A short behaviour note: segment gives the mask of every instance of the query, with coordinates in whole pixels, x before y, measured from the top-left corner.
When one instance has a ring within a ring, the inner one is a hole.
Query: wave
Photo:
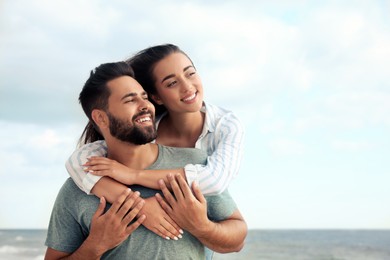
[[[40,250],[36,248],[28,247],[18,247],[7,245],[3,245],[5,246],[0,246],[0,254],[17,254],[24,253],[39,252]]]

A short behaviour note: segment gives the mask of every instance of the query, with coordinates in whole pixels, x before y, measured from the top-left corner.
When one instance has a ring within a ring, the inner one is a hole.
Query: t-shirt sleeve
[[[88,158],[92,156],[107,156],[107,147],[105,141],[95,141],[95,142],[84,145],[75,151],[73,153],[70,157],[66,162],[65,166],[70,176],[81,190],[90,195],[91,190],[94,186],[100,179],[103,176],[97,176],[89,173],[85,173],[82,165],[86,163]]]
[[[233,213],[237,208],[237,206],[230,194],[228,190],[227,189],[220,194],[216,195],[206,196],[207,203],[208,209],[208,216],[210,220],[215,221],[221,221],[226,219],[232,215]]]
[[[72,185],[76,186],[75,185],[70,178],[64,184],[61,189],[57,197],[52,211],[50,220],[46,239],[45,244],[48,247],[58,251],[70,253],[76,251],[81,245],[86,238],[83,231],[77,232],[74,231],[82,229],[76,220],[76,216],[72,215],[68,205],[77,205],[73,203],[66,203],[70,200],[76,199],[74,192],[69,192],[69,189],[72,189]],[[73,187],[73,189],[78,190],[77,187]]]

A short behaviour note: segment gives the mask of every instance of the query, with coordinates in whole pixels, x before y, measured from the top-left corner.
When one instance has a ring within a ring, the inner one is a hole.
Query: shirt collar
[[[215,130],[215,126],[213,123],[213,119],[209,117],[212,117],[212,115],[210,112],[210,107],[204,102],[203,101],[203,105],[201,109],[201,112],[205,113],[205,120],[202,132],[201,136],[202,135],[207,134],[207,132],[214,132]]]

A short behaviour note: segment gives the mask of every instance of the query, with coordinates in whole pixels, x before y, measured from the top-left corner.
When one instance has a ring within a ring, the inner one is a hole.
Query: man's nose
[[[147,99],[143,100],[142,100],[140,104],[139,109],[140,111],[147,110],[148,110],[149,107],[151,103],[150,104],[149,100],[145,100]]]

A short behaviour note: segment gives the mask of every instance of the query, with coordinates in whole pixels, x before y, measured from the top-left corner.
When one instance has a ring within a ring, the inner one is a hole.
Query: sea
[[[244,247],[240,252],[227,254],[214,254],[214,260],[235,259],[239,260],[242,259],[249,260],[253,259],[266,260],[390,260],[390,230],[249,230]],[[46,248],[44,244],[47,230],[29,230],[17,229],[15,230],[0,230],[0,260],[39,260],[43,259]]]

